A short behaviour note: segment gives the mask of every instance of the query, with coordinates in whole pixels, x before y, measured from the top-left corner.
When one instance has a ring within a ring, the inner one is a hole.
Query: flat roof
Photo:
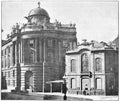
[[[64,83],[64,80],[55,80],[53,81],[49,81],[45,82],[48,84],[55,83]]]

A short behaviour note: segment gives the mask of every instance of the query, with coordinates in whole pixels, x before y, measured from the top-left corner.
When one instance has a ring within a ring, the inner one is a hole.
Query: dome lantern
[[[40,2],[38,2],[38,8],[40,8]]]

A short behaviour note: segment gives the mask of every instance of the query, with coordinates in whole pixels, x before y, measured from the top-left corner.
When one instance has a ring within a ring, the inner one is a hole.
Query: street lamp
[[[66,91],[67,93],[66,81],[66,75],[64,75],[63,78],[64,81],[63,86],[63,92],[64,94],[63,99],[66,100],[67,100]]]
[[[46,55],[45,57],[46,51],[45,46],[46,48],[45,40],[44,38],[44,50],[43,55],[44,53],[43,58],[43,90],[41,91],[45,92],[44,88],[45,90],[45,66],[46,60],[45,62],[46,58],[45,60]]]

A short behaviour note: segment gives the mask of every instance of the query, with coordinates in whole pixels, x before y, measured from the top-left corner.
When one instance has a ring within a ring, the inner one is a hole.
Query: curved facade
[[[20,29],[19,25],[17,25],[13,30],[10,36],[2,45],[2,68],[3,76],[6,76],[6,80],[8,89],[15,89],[22,90],[43,91],[49,91],[49,85],[46,84],[47,81],[51,81],[58,80],[62,79],[65,69],[65,54],[66,50],[76,48],[77,41],[76,34],[76,29],[74,24],[61,24],[60,22],[56,21],[55,23],[51,23],[50,20],[49,16],[46,10],[43,9],[39,7],[38,8],[31,10],[29,14],[26,18],[28,21],[28,23],[23,25]],[[55,91],[59,91],[56,87]],[[13,70],[15,74],[13,77]]]

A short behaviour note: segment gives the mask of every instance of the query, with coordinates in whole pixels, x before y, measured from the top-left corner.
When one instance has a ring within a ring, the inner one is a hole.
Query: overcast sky
[[[118,4],[117,0],[23,0],[4,0],[4,2],[2,2],[2,28],[4,31],[2,34],[2,38],[4,39],[6,38],[6,34],[8,34],[11,32],[11,28],[16,22],[21,23],[25,23],[27,22],[25,18],[24,17],[28,15],[29,11],[34,8],[38,7],[38,1],[42,2],[41,3],[41,8],[44,8],[48,13],[50,17],[50,21],[52,22],[56,21],[54,20],[56,19],[62,23],[65,24],[75,23],[76,25],[78,42],[81,42],[82,39],[87,39],[88,41],[95,40],[100,41],[104,41],[108,42],[114,40],[118,35]]]

